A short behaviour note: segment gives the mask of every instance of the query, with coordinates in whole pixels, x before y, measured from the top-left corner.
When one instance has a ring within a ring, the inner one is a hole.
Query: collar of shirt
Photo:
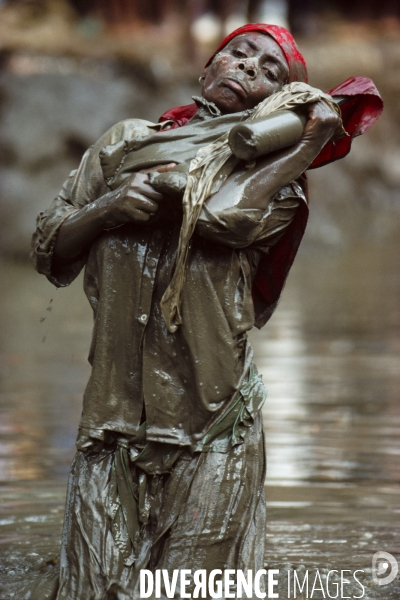
[[[201,120],[205,121],[217,117],[230,116],[228,115],[224,115],[216,105],[212,102],[210,102],[201,96],[193,96],[192,98],[198,107],[199,109],[186,125],[191,124],[197,120]],[[239,113],[230,113],[235,115],[238,119],[238,121],[248,118],[254,111],[253,107],[252,109],[248,109]]]
[[[203,120],[212,117],[217,117],[222,116],[220,109],[212,102],[207,101],[206,99],[201,96],[193,96],[192,98],[198,107],[199,109],[195,116],[202,118]]]

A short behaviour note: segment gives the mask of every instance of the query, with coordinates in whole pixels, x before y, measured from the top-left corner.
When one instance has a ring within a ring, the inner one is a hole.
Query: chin
[[[242,111],[246,110],[246,106],[238,100],[237,96],[228,89],[225,90],[219,94],[217,98],[210,100],[208,97],[207,99],[211,101],[224,113],[233,113]]]

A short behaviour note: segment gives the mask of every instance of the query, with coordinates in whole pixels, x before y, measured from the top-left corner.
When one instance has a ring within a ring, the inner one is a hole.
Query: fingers
[[[139,173],[146,174],[153,172],[157,172],[162,173],[166,172],[172,169],[177,166],[177,163],[168,163],[170,164],[156,166],[146,169],[140,170]]]
[[[151,185],[148,180],[148,175],[141,173],[136,173],[131,176],[127,183],[127,188],[126,195],[133,197],[135,195],[140,195],[145,196],[150,199],[157,201],[161,201],[162,197],[162,194],[154,189]]]
[[[135,173],[127,179],[123,185],[115,191],[110,204],[110,211],[113,216],[113,220],[118,224],[135,221],[147,221],[153,217],[159,209],[159,203],[163,197],[161,193],[155,190],[149,182],[148,174],[144,173]],[[161,167],[167,170],[174,167],[174,162],[167,165]]]
[[[150,220],[153,215],[153,214],[148,213],[138,209],[134,209],[132,212],[130,220],[136,222],[140,221],[142,222],[146,222]]]
[[[329,123],[329,125],[335,125],[340,122],[340,118],[337,112],[332,108],[323,100],[318,102],[311,105],[311,109],[309,114],[309,118],[313,118],[325,122]]]
[[[146,182],[142,185],[140,189],[134,189],[134,191],[140,195],[146,196],[148,198],[155,201],[161,201],[162,197],[163,197],[162,194],[154,189],[149,182]]]
[[[304,133],[304,137],[319,138],[323,141],[327,142],[328,140],[337,135],[338,131],[342,132],[341,125],[341,119],[334,109],[333,109],[324,101],[320,101],[310,105],[309,108],[308,120],[305,127]]]
[[[177,164],[175,163],[170,163],[168,164],[159,166],[161,167],[156,167],[154,170],[160,173],[168,172],[170,170],[177,166]]]
[[[136,192],[128,192],[126,199],[126,203],[131,206],[132,210],[137,209],[149,214],[153,214],[157,212],[159,208],[159,204],[154,200],[143,194],[140,194]]]

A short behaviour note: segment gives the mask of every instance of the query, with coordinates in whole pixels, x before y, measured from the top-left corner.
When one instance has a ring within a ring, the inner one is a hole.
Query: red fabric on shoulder
[[[293,220],[278,243],[270,248],[267,254],[262,255],[253,284],[252,294],[255,312],[255,326],[260,329],[271,317],[277,305],[288,275],[296,255],[306,227],[309,213],[308,205],[302,200]],[[308,197],[307,182],[306,174],[297,180],[301,186],[306,197]]]
[[[159,118],[159,123],[164,122],[170,120],[174,121],[174,125],[170,129],[174,129],[184,125],[194,116],[198,110],[197,104],[193,103],[192,104],[176,107],[167,111]]]
[[[346,131],[349,135],[334,141],[328,142],[309,168],[316,168],[342,158],[348,154],[351,148],[352,139],[366,132],[378,119],[383,109],[383,101],[376,87],[371,79],[364,77],[353,77],[327,92],[332,96],[338,96],[347,98],[346,102],[340,106],[344,127]]]

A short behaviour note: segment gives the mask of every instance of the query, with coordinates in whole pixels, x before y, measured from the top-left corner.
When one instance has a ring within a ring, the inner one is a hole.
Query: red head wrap
[[[308,80],[306,63],[293,37],[288,30],[279,26],[259,23],[247,24],[238,28],[228,35],[221,43],[215,52],[210,58],[206,64],[207,67],[211,62],[216,54],[220,52],[230,41],[239,35],[250,32],[258,32],[266,34],[273,38],[275,42],[279,45],[284,54],[289,67],[289,82],[298,81],[307,82]]]
[[[314,168],[342,158],[350,151],[352,139],[363,133],[377,121],[383,109],[383,103],[376,88],[370,79],[362,77],[353,77],[328,92],[332,95],[340,96],[347,99],[346,103],[341,106],[343,125],[349,136],[333,142],[328,142],[319,155],[309,168]],[[306,63],[304,58],[300,52],[292,35],[285,28],[261,23],[254,23],[245,25],[233,31],[222,41],[215,52],[207,62],[206,67],[210,64],[216,54],[222,50],[232,39],[239,35],[250,32],[260,32],[271,36],[280,47],[286,58],[289,68],[289,82],[298,81],[308,82]],[[168,120],[174,121],[174,127],[179,127],[188,122],[198,109],[197,105],[193,104],[177,107],[165,112],[160,118],[160,122]]]
[[[220,44],[217,49],[207,62],[206,67],[210,64],[216,54],[222,50],[232,39],[239,35],[250,32],[260,32],[271,36],[280,47],[286,58],[289,68],[289,82],[296,81],[308,82],[308,77],[305,59],[300,52],[294,39],[288,30],[282,27],[260,23],[254,23],[242,26],[230,33]],[[176,128],[183,125],[196,113],[198,109],[197,104],[193,104],[177,107],[169,110],[160,117],[159,121],[173,120]]]

